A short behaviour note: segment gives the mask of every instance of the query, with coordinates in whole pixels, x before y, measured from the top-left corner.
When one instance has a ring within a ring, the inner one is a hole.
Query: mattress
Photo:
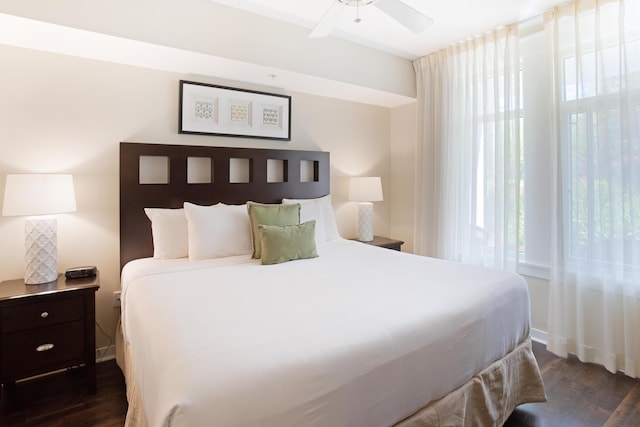
[[[126,265],[122,275],[122,328],[135,370],[133,376],[150,426],[176,425],[273,426],[390,426],[416,413],[428,403],[445,397],[527,340],[529,333],[529,301],[526,286],[521,276],[503,271],[479,268],[397,252],[340,239],[319,245],[319,258],[266,266],[245,256],[203,261],[140,259]]]

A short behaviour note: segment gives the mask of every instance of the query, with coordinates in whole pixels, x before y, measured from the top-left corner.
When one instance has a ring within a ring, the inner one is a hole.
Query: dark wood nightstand
[[[74,279],[66,279],[64,275],[60,275],[57,281],[39,285],[25,285],[23,279],[0,282],[0,383],[11,387],[17,380],[61,369],[85,364],[87,389],[89,393],[96,393],[95,336],[95,293],[99,287],[99,276]]]
[[[369,242],[363,242],[356,239],[350,239],[363,243],[371,245],[390,249],[398,251],[401,251],[401,247],[404,242],[402,241],[388,238],[379,236],[374,236],[373,240]]]

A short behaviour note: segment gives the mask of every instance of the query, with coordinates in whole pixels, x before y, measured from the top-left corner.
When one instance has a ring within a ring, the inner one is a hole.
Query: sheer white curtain
[[[519,221],[520,156],[521,126],[520,68],[517,27],[513,26],[483,35],[414,61],[418,85],[419,139],[417,156],[416,199],[416,224],[415,245],[417,253],[473,264],[502,268],[515,269],[520,238]]]
[[[602,364],[612,372],[620,370],[633,377],[640,376],[640,35],[640,9],[638,1],[582,1],[553,10],[544,17],[553,67],[554,171],[553,253],[549,306],[548,348],[559,355],[576,354],[580,360]]]

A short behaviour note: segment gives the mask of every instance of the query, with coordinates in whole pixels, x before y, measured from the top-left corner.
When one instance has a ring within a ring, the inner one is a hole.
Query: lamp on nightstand
[[[57,266],[57,221],[53,214],[72,212],[76,210],[76,205],[72,174],[7,174],[6,181],[2,216],[28,216],[25,221],[25,284],[40,284],[47,283],[57,280],[58,273]]]
[[[358,240],[367,242],[373,240],[373,206],[372,202],[383,200],[381,181],[381,177],[354,177],[350,179],[349,195],[349,199],[353,201],[358,201],[359,212],[358,223]]]

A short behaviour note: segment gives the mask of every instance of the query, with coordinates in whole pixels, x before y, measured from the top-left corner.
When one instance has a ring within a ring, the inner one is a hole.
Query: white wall
[[[177,134],[178,101],[178,81],[189,76],[5,46],[0,46],[0,56],[3,60],[0,71],[0,198],[3,192],[6,173],[35,172],[65,172],[74,174],[78,212],[58,216],[59,269],[88,264],[96,264],[101,272],[101,287],[97,295],[97,322],[112,336],[120,311],[112,307],[112,291],[119,289],[118,197],[118,143],[123,141],[227,146],[323,150],[331,153],[332,192],[340,231],[346,238],[355,236],[356,209],[354,203],[347,201],[347,176],[362,174],[379,174],[387,184],[390,169],[389,150],[390,126],[389,109],[299,93],[286,93],[292,95],[292,142],[285,142]],[[23,220],[18,217],[0,217],[0,281],[23,276]],[[389,230],[389,198],[376,206],[376,225],[383,233]],[[98,347],[105,347],[110,341],[97,332]],[[235,82],[224,82],[203,78],[198,81],[238,86]],[[241,85],[249,89],[265,89]]]

